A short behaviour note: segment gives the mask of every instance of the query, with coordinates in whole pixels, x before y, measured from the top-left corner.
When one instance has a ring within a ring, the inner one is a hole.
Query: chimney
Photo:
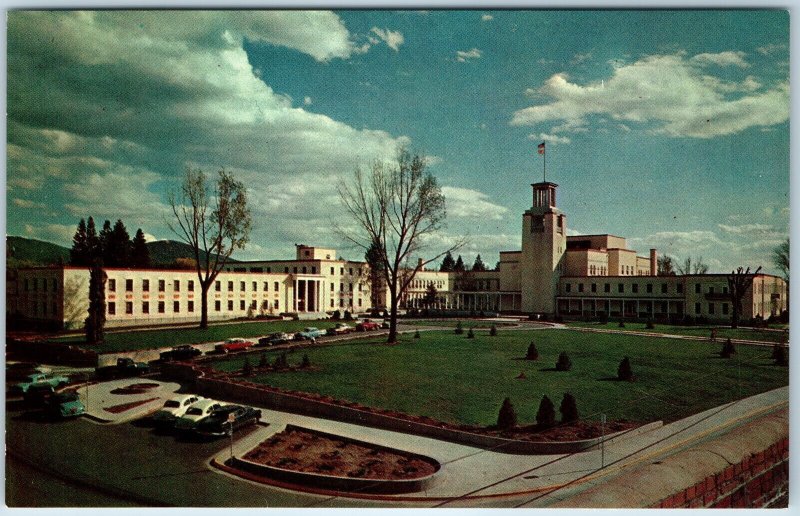
[[[421,271],[425,270],[424,267],[423,260],[424,259],[420,258],[418,260],[418,270]]]
[[[651,276],[657,276],[657,250],[652,248],[650,250],[650,262]]]

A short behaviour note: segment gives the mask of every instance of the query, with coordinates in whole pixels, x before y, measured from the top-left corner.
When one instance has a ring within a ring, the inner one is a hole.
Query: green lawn
[[[299,321],[271,321],[245,322],[228,324],[214,325],[205,330],[197,328],[185,328],[133,331],[123,331],[106,334],[106,342],[101,346],[86,346],[83,336],[75,336],[50,339],[57,342],[68,343],[86,347],[95,350],[99,353],[168,347],[180,344],[193,344],[207,342],[220,341],[230,338],[237,337],[248,338],[261,336],[275,332],[296,332],[306,327],[312,326],[325,329],[334,325],[336,321]]]
[[[622,335],[593,334],[558,330],[504,332],[492,338],[484,333],[471,340],[448,332],[425,332],[419,341],[403,334],[399,345],[389,346],[376,340],[329,347],[311,348],[289,354],[290,364],[298,364],[305,352],[319,370],[262,374],[250,380],[283,388],[324,394],[372,406],[393,409],[456,423],[487,425],[495,423],[498,410],[504,397],[511,397],[522,424],[533,422],[541,397],[546,394],[558,405],[565,391],[575,395],[581,415],[595,419],[601,410],[611,419],[628,419],[637,421],[674,420],[731,401],[788,384],[788,368],[771,365],[770,348],[741,345],[733,359],[721,359],[715,355],[721,346],[708,343]],[[628,355],[638,381],[631,383],[613,381],[620,359]],[[551,371],[561,350],[568,352],[573,364],[570,372]],[[215,361],[214,367],[228,371],[241,369],[243,358]],[[533,337],[542,357],[536,362],[521,360]],[[253,366],[259,361],[259,354],[249,355]],[[514,379],[522,371],[528,379]]]
[[[711,326],[688,326],[655,324],[655,329],[646,329],[646,323],[636,322],[625,322],[625,328],[618,328],[618,322],[611,321],[605,325],[595,322],[567,322],[566,326],[608,329],[626,331],[642,331],[691,336],[710,337],[712,327],[717,329],[717,340],[729,338],[784,343],[788,334],[782,331],[742,328],[735,329]]]
[[[501,328],[510,326],[514,326],[518,323],[502,322],[494,322],[481,320],[461,319],[434,320],[420,319],[406,320],[400,319],[397,321],[401,324],[406,324],[416,326],[429,326],[454,328],[460,323],[465,331],[470,328],[477,329],[489,329],[493,325]]]

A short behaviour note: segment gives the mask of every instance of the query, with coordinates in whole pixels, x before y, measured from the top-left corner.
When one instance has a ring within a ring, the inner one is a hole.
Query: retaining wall
[[[11,353],[28,360],[51,364],[59,364],[86,367],[95,367],[99,357],[95,351],[65,344],[34,340],[7,339],[6,352]]]

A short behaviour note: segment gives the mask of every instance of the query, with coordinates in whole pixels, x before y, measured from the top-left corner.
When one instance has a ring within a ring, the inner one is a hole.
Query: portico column
[[[296,278],[293,281],[293,311],[296,312],[298,311],[298,298],[299,282]]]

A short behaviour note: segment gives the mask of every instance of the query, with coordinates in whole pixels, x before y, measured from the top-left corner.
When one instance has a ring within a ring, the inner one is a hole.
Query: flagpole
[[[543,154],[544,158],[543,163],[543,182],[546,182],[546,145],[545,145]],[[546,141],[543,141],[543,144],[546,144]]]

